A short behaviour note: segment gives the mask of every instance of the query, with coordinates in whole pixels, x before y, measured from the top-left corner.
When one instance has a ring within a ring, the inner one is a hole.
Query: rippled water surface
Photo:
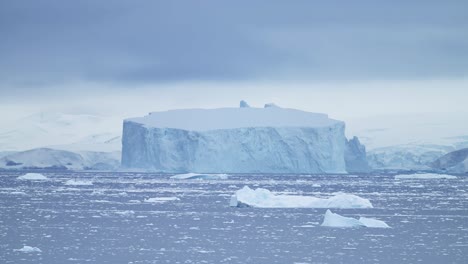
[[[89,172],[43,173],[51,179],[47,181],[22,181],[15,179],[24,172],[0,172],[0,263],[237,263],[468,263],[468,177],[460,176],[456,179],[396,180],[392,176],[378,175],[355,176],[259,175],[235,175],[226,180],[173,180],[167,175],[139,173],[93,173]],[[328,197],[337,192],[356,194],[371,201],[374,209],[338,209],[332,210],[344,216],[355,217],[364,216],[384,220],[392,229],[362,228],[329,228],[320,226],[326,209],[283,209],[229,208],[229,197],[244,185],[266,188],[277,193]],[[93,185],[64,185],[69,179],[89,179]],[[26,245],[39,248],[41,252],[25,253],[17,250]]]

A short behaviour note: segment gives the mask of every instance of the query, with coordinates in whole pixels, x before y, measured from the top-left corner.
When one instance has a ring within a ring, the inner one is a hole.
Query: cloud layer
[[[0,2],[0,93],[4,94],[13,90],[33,94],[48,87],[71,83],[76,81],[126,84],[118,86],[130,90],[133,84],[160,83],[178,81],[304,80],[308,81],[339,80],[382,80],[460,78],[468,76],[468,5],[466,1],[303,1],[94,1],[27,1],[19,0]]]

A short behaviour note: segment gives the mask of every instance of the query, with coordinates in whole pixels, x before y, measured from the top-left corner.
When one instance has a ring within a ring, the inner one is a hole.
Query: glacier
[[[49,169],[72,170],[117,170],[120,166],[120,152],[101,152],[85,151],[75,152],[46,148],[38,148],[25,151],[13,152],[5,154],[3,157],[0,157],[0,169],[20,170],[29,169]]]
[[[459,150],[451,152],[439,158],[429,165],[434,169],[451,173],[468,173],[468,148],[464,148]]]
[[[282,108],[268,104],[263,108],[246,107],[247,102],[241,102],[241,108],[195,109],[171,110],[163,112],[153,112],[143,117],[132,118],[124,120],[122,142],[122,167],[174,173],[192,172],[201,173],[347,173],[345,152],[347,141],[344,132],[345,122],[331,119],[325,114],[307,112],[294,109]],[[356,157],[362,157],[362,153],[357,153]]]

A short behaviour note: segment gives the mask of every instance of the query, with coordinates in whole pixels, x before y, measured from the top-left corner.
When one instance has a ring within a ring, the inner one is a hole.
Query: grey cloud
[[[465,12],[468,8],[466,1],[338,1],[183,1],[17,1],[0,2],[0,87],[45,87],[52,83],[65,83],[76,80],[128,83],[181,81],[192,80],[237,80],[285,78],[304,79],[381,79],[448,78],[466,76],[468,72],[468,17]]]

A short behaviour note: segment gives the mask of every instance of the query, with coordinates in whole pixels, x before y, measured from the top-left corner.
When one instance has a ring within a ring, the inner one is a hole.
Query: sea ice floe
[[[418,174],[409,174],[405,175],[405,174],[396,175],[395,178],[396,179],[457,179],[457,177],[452,175],[443,174],[427,173],[422,173]]]
[[[362,223],[367,227],[376,228],[390,228],[384,221],[371,218],[361,217],[360,216],[359,221]]]
[[[156,197],[154,198],[149,198],[144,200],[144,202],[151,203],[162,203],[170,201],[175,201],[180,200],[179,198],[175,197]]]
[[[276,195],[264,188],[252,189],[245,185],[243,188],[239,190],[231,197],[230,206],[235,207],[249,206],[263,208],[372,208],[373,206],[369,200],[352,194],[338,194],[329,198],[319,198],[308,196],[284,195]]]
[[[45,176],[41,174],[37,173],[27,173],[27,174],[17,177],[18,180],[46,180],[49,179]]]
[[[345,217],[335,213],[333,213],[328,209],[325,214],[323,222],[320,226],[329,227],[341,227],[339,228],[348,227],[358,227],[381,228],[391,228],[383,221],[379,220],[370,218],[360,217],[359,220],[354,218],[349,217]]]
[[[229,175],[225,174],[209,174],[191,173],[187,173],[185,174],[178,174],[170,177],[170,178],[175,179],[203,179],[208,180],[227,179]]]
[[[24,246],[22,247],[24,248],[18,249],[14,249],[14,251],[22,252],[26,253],[41,252],[42,252],[38,247]]]
[[[69,180],[64,183],[65,185],[82,186],[86,186],[93,185],[93,182],[89,180],[83,180],[71,179]]]

